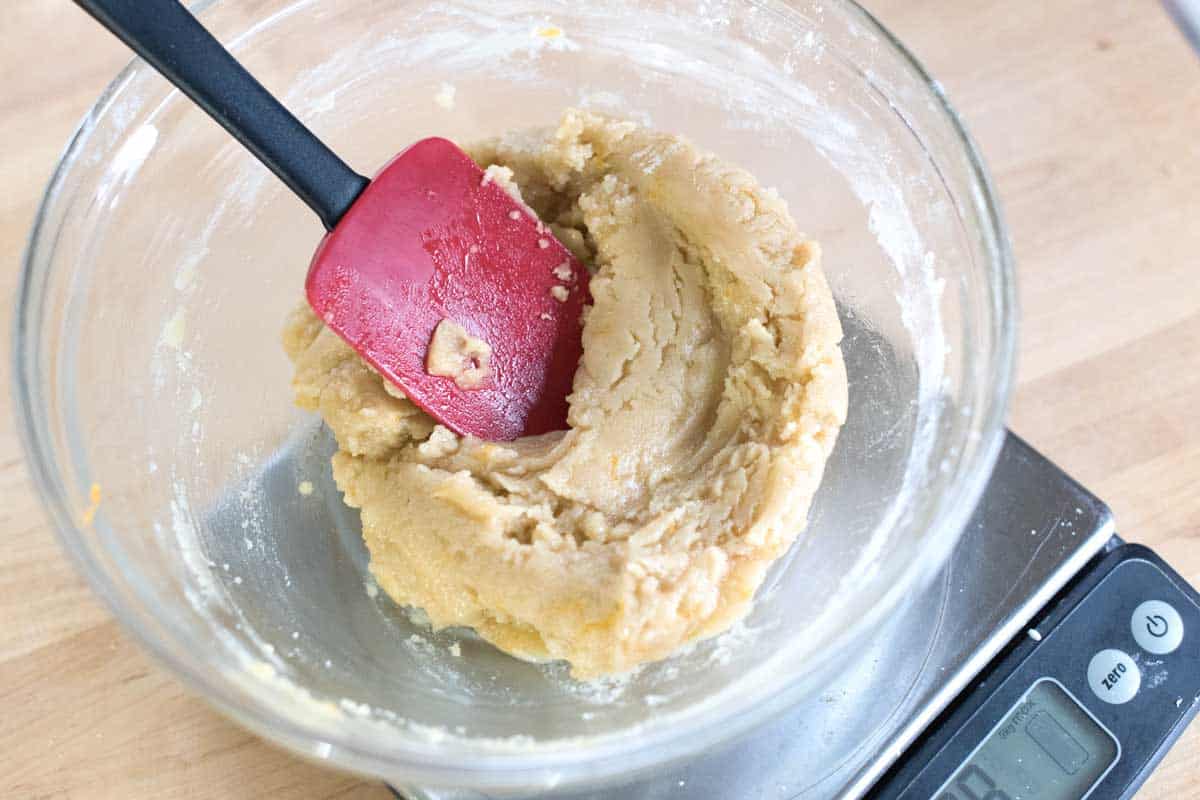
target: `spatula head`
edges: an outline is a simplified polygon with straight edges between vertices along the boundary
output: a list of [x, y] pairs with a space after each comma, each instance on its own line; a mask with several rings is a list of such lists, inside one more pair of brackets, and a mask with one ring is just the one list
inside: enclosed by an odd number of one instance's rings
[[[416, 404], [453, 431], [490, 440], [505, 440], [566, 428], [567, 397], [581, 353], [581, 311], [589, 300], [587, 271], [531, 212], [493, 181], [458, 147], [443, 138], [428, 138], [411, 145], [383, 168], [316, 250], [306, 281], [307, 298], [318, 315], [369, 363]], [[484, 378], [478, 381], [479, 347], [463, 349], [464, 370], [472, 371], [473, 381], [432, 374], [427, 370], [431, 340], [444, 319], [490, 347]]]

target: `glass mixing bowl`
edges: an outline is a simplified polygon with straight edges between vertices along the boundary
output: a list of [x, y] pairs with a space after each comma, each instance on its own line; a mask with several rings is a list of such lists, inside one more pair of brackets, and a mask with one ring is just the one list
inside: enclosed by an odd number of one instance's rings
[[329, 475], [330, 441], [317, 419], [294, 409], [279, 334], [285, 315], [300, 299], [306, 265], [323, 230], [315, 217], [222, 131], [143, 64], [131, 64], [106, 91], [73, 138], [48, 188], [25, 258], [15, 336], [17, 407], [33, 474], [66, 550], [131, 633], [189, 686], [252, 730], [303, 754], [400, 784], [501, 792], [596, 785], [684, 759], [797, 703], [816, 702], [823, 677], [845, 668], [900, 601], [922, 588], [952, 547], [990, 472], [998, 448], [1013, 367], [1014, 319], [1011, 253], [979, 155], [937, 86], [886, 31], [849, 1], [558, 2], [261, 0], [202, 6], [202, 20], [279, 96], [354, 166], [369, 172], [415, 138], [436, 133], [462, 141], [553, 120], [569, 105], [618, 114], [683, 134], [777, 187], [805, 231], [820, 240], [845, 326], [851, 409], [805, 534], [768, 577], [752, 613], [732, 631], [622, 680], [575, 684], [560, 664], [535, 665], [508, 658], [463, 631], [429, 632], [417, 613], [396, 607], [370, 583], [355, 514], [344, 508]]

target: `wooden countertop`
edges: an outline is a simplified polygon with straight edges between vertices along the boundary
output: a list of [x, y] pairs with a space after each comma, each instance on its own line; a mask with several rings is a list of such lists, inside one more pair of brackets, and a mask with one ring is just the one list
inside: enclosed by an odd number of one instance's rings
[[[1200, 64], [1153, 2], [1137, 3], [871, 0], [868, 4], [941, 80], [979, 142], [999, 186], [1018, 259], [1023, 312], [1019, 387], [1011, 420], [1014, 428], [1112, 505], [1124, 535], [1154, 547], [1194, 583], [1200, 584], [1200, 166]], [[0, 364], [0, 515], [0, 709], [0, 796], [18, 798], [389, 798], [383, 787], [298, 761], [241, 730], [191, 696], [133, 646], [61, 555], [33, 493], [22, 460], [11, 414], [7, 357]], [[8, 265], [0, 271], [0, 328], [8, 332], [19, 256], [40, 194], [59, 153], [86, 109], [129, 56], [117, 42], [64, 0], [8, 0], [0, 65], [0, 247]], [[1138, 796], [1142, 800], [1200, 798], [1200, 723], [1190, 729]]]

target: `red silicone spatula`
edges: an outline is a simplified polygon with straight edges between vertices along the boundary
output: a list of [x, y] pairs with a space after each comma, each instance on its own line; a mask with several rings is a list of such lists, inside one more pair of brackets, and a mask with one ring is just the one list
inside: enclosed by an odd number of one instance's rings
[[[588, 272], [527, 207], [515, 200], [451, 142], [438, 138], [422, 139], [399, 154], [370, 181], [352, 170], [253, 78], [177, 0], [75, 0], [227, 129], [317, 213], [328, 231], [312, 259], [305, 288], [310, 303], [326, 324], [431, 416], [454, 431], [496, 441], [565, 428], [568, 393], [581, 352], [580, 312], [588, 299]], [[462, 350], [463, 369], [473, 369], [474, 380], [457, 379], [452, 368], [429, 371], [430, 341], [445, 320], [491, 349], [482, 366], [478, 348]]]

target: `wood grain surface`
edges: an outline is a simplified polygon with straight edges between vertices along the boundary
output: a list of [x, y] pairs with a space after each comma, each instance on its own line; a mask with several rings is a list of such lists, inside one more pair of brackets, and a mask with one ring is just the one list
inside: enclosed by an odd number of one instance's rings
[[[1200, 585], [1200, 193], [1200, 63], [1154, 3], [1076, 0], [1024, 3], [978, 0], [872, 0], [869, 7], [919, 55], [961, 110], [990, 164], [1005, 207], [1019, 264], [1022, 318], [1019, 382], [1012, 426], [1111, 504], [1126, 537], [1153, 546], [1191, 580]], [[283, 753], [233, 725], [184, 690], [133, 646], [59, 552], [23, 466], [7, 390], [0, 395], [0, 625], [0, 796], [10, 798], [388, 798], [380, 785], [313, 766]], [[0, 328], [8, 333], [19, 258], [38, 198], [59, 153], [85, 110], [128, 58], [126, 51], [66, 0], [6, 0], [0, 10], [0, 235]], [[1193, 726], [1138, 795], [1141, 800], [1200, 798], [1200, 725]], [[8, 358], [0, 362], [0, 382], [9, 383]]]

